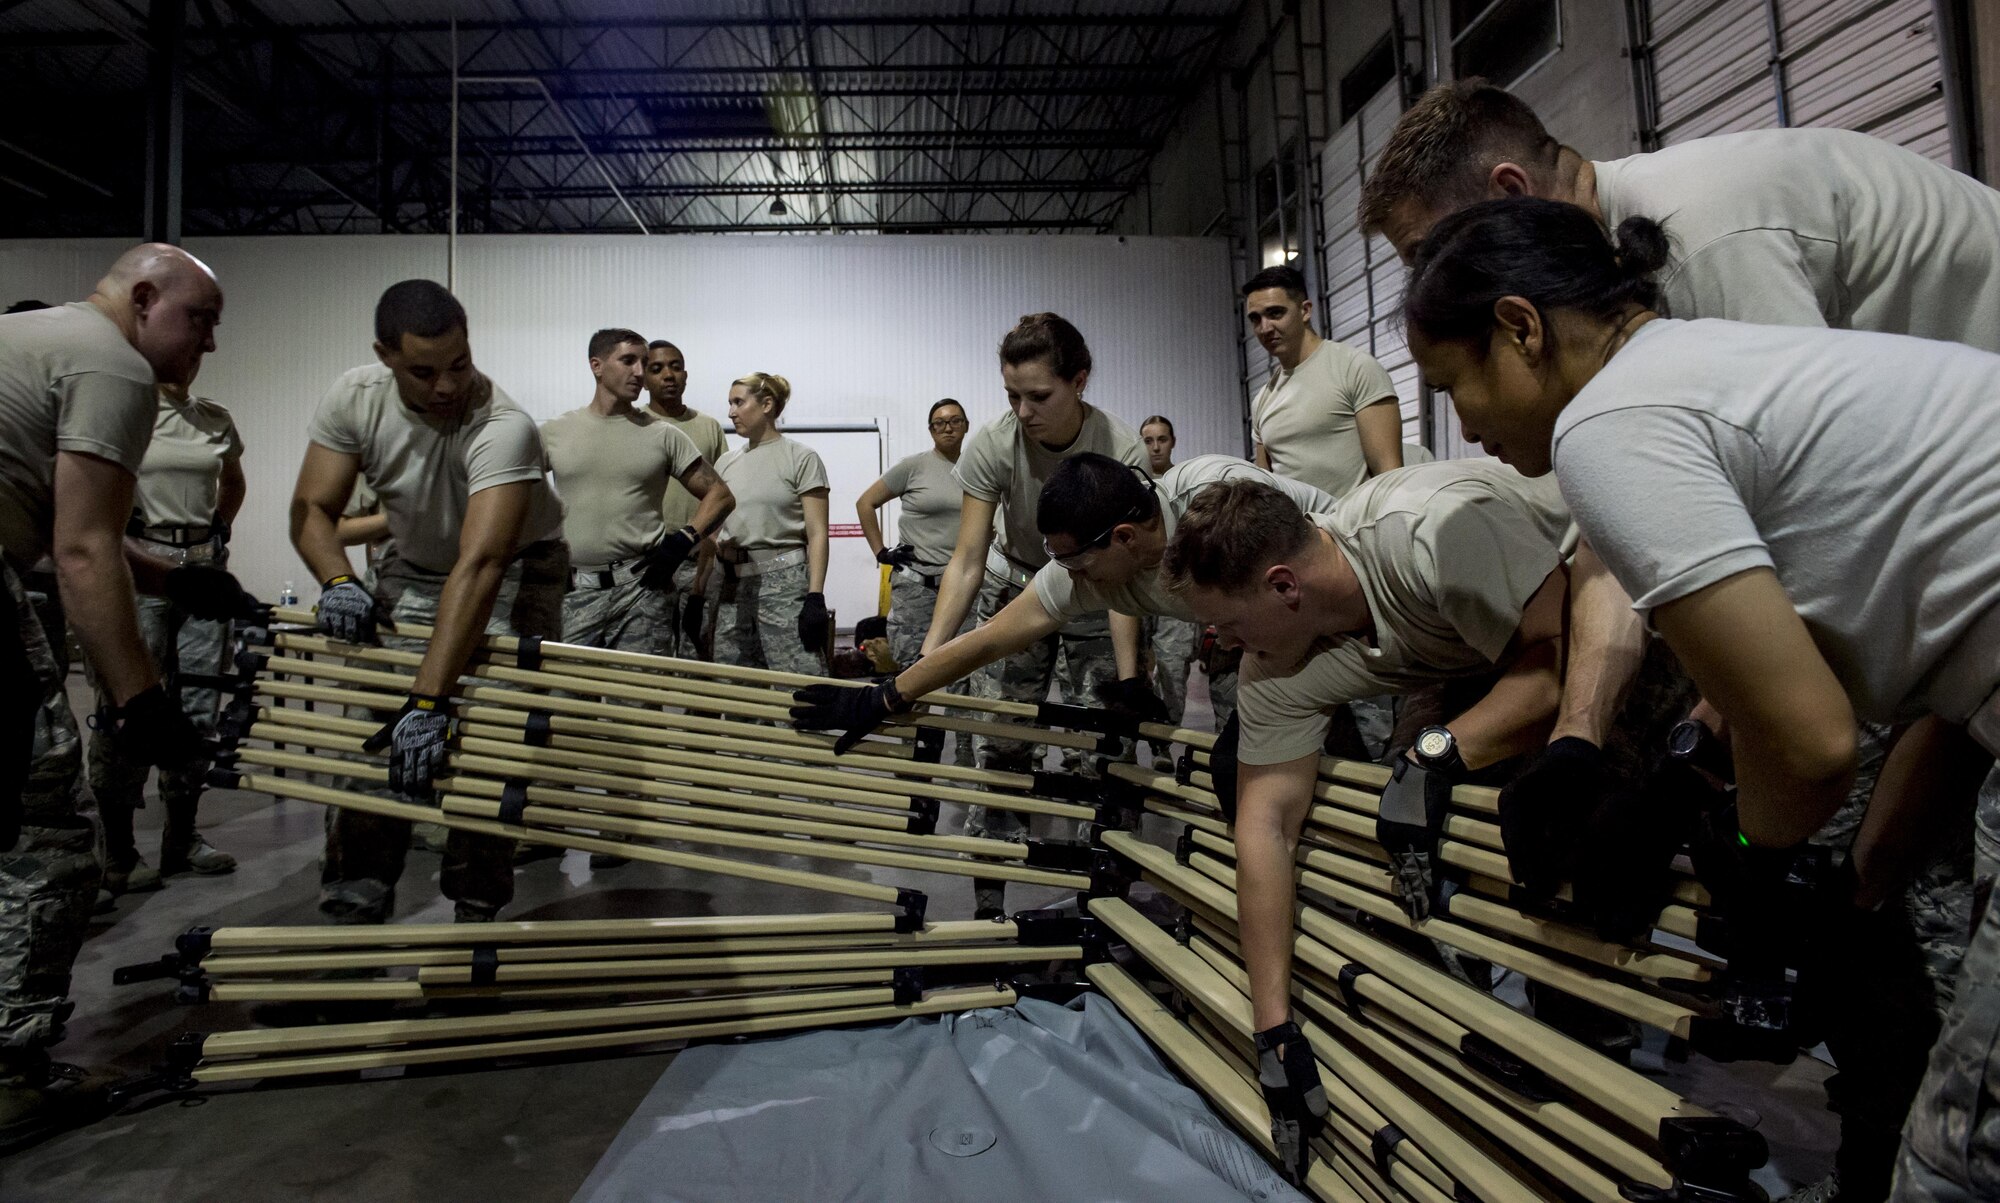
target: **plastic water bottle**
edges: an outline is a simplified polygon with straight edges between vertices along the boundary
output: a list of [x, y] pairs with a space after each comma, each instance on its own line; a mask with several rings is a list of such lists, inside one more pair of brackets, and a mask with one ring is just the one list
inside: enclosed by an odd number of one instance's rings
[[279, 606], [288, 608], [297, 607], [299, 603], [299, 599], [292, 581], [287, 580], [283, 584], [279, 599]]

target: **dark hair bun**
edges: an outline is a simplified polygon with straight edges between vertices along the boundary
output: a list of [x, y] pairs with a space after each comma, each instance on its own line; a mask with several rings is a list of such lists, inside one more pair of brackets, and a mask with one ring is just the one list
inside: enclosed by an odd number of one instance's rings
[[1633, 216], [1620, 223], [1615, 236], [1617, 261], [1622, 272], [1632, 278], [1648, 278], [1666, 265], [1669, 257], [1669, 246], [1666, 233], [1658, 222], [1642, 216]]

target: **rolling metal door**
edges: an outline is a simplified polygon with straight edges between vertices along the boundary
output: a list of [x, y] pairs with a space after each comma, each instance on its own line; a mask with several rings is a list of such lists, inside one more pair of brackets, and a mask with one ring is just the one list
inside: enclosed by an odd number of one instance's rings
[[1367, 350], [1388, 370], [1400, 401], [1405, 442], [1422, 442], [1418, 374], [1403, 335], [1400, 311], [1404, 270], [1386, 239], [1362, 237], [1356, 214], [1362, 183], [1400, 114], [1400, 93], [1393, 83], [1379, 90], [1355, 117], [1329, 136], [1320, 155], [1322, 259], [1327, 291], [1319, 306], [1323, 336]]
[[1784, 126], [1836, 127], [1864, 131], [1953, 166], [1932, 0], [1648, 0], [1658, 139], [1663, 146], [1721, 132]]

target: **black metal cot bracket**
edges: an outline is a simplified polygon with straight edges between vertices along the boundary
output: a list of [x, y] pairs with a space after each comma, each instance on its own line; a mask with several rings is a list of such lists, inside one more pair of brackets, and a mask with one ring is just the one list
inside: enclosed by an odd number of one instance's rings
[[935, 833], [939, 815], [939, 801], [933, 798], [914, 798], [911, 804], [911, 814], [907, 824], [907, 829], [911, 834], [928, 835]]
[[531, 708], [526, 715], [524, 730], [524, 744], [531, 747], [545, 747], [550, 744], [552, 737], [552, 715], [546, 711]]
[[1017, 926], [1016, 943], [1022, 947], [1041, 947], [1061, 945], [1101, 943], [1105, 937], [1101, 924], [1094, 918], [1051, 909], [1020, 911], [1009, 917]]
[[923, 930], [928, 902], [927, 895], [914, 889], [898, 888], [896, 904], [899, 909], [896, 919], [894, 930], [900, 934]]
[[1122, 859], [1108, 850], [1099, 849], [1095, 854], [1090, 865], [1091, 882], [1086, 898], [1109, 897], [1123, 897], [1133, 881]]
[[941, 762], [945, 745], [945, 733], [943, 729], [930, 727], [919, 727], [915, 738], [913, 760], [920, 763], [937, 764]]
[[1484, 1077], [1526, 1100], [1538, 1103], [1563, 1100], [1569, 1097], [1549, 1076], [1487, 1037], [1469, 1031], [1462, 1039], [1458, 1050], [1462, 1061]]
[[[1140, 719], [1132, 714], [1106, 708], [1086, 707], [1063, 703], [1043, 702], [1036, 706], [1036, 721], [1039, 725], [1101, 735], [1110, 740], [1138, 738]], [[1099, 750], [1108, 754], [1116, 750], [1116, 745], [1106, 749], [1101, 741]]]
[[1620, 1185], [1620, 1194], [1634, 1203], [1763, 1203], [1765, 1193], [1751, 1182], [1749, 1173], [1767, 1163], [1768, 1147], [1764, 1137], [1735, 1120], [1711, 1117], [1669, 1117], [1662, 1121], [1659, 1134], [1663, 1165], [1674, 1178], [1674, 1185], [1665, 1189], [1629, 1182]]
[[1174, 763], [1174, 779], [1177, 784], [1187, 786], [1192, 784], [1192, 777], [1198, 766], [1194, 760], [1192, 748], [1184, 748]]
[[1190, 824], [1184, 824], [1181, 832], [1174, 846], [1174, 857], [1177, 863], [1184, 867], [1191, 866], [1191, 858], [1195, 851], [1193, 837], [1194, 827]]
[[174, 951], [153, 961], [114, 968], [113, 985], [124, 985], [172, 978], [178, 982], [175, 995], [177, 1002], [190, 1004], [208, 1001], [209, 982], [199, 966], [211, 949], [213, 927], [197, 926], [189, 929], [176, 938]]
[[543, 663], [543, 637], [534, 635], [518, 637], [516, 654], [516, 664], [519, 669], [526, 671], [539, 671]]
[[895, 1005], [902, 1006], [912, 1005], [920, 1001], [926, 989], [926, 974], [922, 967], [909, 966], [895, 969], [892, 976], [893, 1001]]
[[521, 778], [509, 778], [503, 786], [498, 817], [502, 824], [521, 827], [528, 802], [527, 792], [530, 782]]

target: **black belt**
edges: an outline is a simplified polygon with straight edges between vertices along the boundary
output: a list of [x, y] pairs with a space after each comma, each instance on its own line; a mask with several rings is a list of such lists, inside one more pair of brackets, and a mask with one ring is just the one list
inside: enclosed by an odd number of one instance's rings
[[213, 533], [212, 525], [147, 525], [135, 514], [128, 523], [125, 532], [127, 536], [178, 548], [192, 547], [207, 542]]

